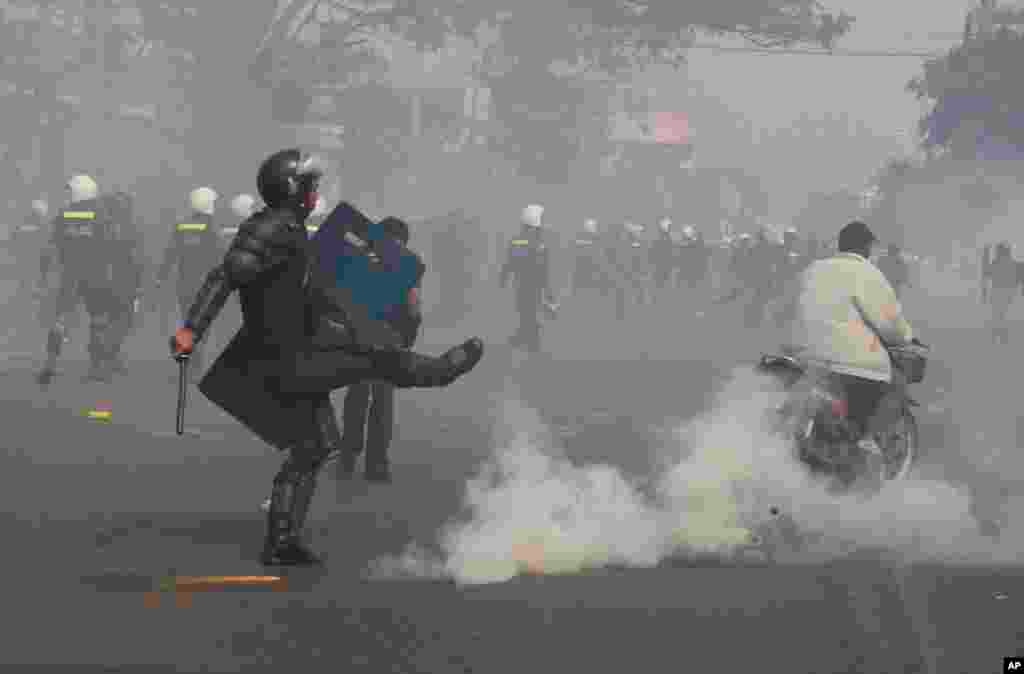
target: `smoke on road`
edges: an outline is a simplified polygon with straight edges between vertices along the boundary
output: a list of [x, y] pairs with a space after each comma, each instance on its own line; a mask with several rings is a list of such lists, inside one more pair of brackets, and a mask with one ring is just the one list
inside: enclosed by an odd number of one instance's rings
[[[751, 552], [752, 535], [779, 530], [783, 520], [795, 525], [809, 543], [776, 560], [803, 561], [826, 558], [861, 548], [882, 548], [906, 558], [974, 562], [1009, 560], [1024, 546], [1022, 535], [998, 547], [978, 534], [966, 491], [944, 482], [913, 478], [890, 486], [872, 498], [833, 495], [795, 461], [785, 441], [769, 432], [766, 412], [782, 401], [782, 394], [770, 380], [747, 369], [733, 374], [709, 412], [672, 430], [673, 441], [664, 449], [667, 469], [640, 485], [611, 465], [580, 465], [570, 462], [539, 415], [514, 397], [503, 402], [497, 414], [493, 457], [466, 487], [467, 518], [453, 522], [440, 534], [441, 556], [412, 546], [402, 558], [378, 561], [376, 576], [448, 577], [465, 584], [500, 582], [524, 573], [560, 574], [607, 566], [649, 567], [669, 558], [717, 556], [731, 558]], [[624, 446], [623, 452], [641, 450]]]

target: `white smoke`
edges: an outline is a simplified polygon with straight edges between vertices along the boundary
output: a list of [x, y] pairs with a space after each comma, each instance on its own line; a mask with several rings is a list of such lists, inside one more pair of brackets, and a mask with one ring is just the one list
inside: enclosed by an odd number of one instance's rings
[[539, 414], [514, 397], [503, 402], [496, 415], [495, 454], [466, 486], [468, 518], [451, 523], [440, 535], [441, 555], [433, 555], [414, 545], [399, 559], [378, 560], [373, 573], [378, 577], [447, 577], [466, 584], [501, 582], [524, 573], [561, 574], [608, 566], [651, 567], [667, 559], [712, 555], [729, 558], [751, 550], [759, 535], [767, 541], [786, 524], [802, 533], [808, 543], [787, 556], [782, 549], [775, 560], [810, 561], [865, 547], [885, 549], [910, 559], [987, 560], [1012, 556], [1008, 547], [1001, 553], [977, 533], [967, 493], [947, 483], [914, 478], [890, 485], [873, 497], [832, 494], [796, 461], [786, 441], [768, 430], [768, 415], [784, 398], [772, 381], [749, 370], [739, 370], [730, 378], [710, 412], [671, 431], [672, 440], [663, 449], [667, 467], [645, 484], [638, 484], [612, 465], [574, 465], [560, 449]]

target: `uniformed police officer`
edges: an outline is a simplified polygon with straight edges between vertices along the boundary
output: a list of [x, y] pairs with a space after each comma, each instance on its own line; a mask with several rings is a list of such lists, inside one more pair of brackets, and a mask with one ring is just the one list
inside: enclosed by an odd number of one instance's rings
[[601, 238], [597, 221], [593, 219], [586, 219], [581, 230], [572, 241], [573, 267], [568, 286], [568, 292], [577, 303], [586, 295], [591, 295], [593, 299], [606, 297], [613, 287], [613, 279], [603, 249], [605, 243]]
[[506, 260], [501, 270], [499, 281], [500, 287], [505, 288], [511, 278], [515, 280], [515, 303], [519, 318], [518, 330], [509, 340], [510, 345], [524, 348], [533, 353], [540, 352], [540, 315], [543, 310], [549, 317], [553, 315], [557, 306], [551, 286], [549, 251], [543, 239], [543, 222], [544, 206], [533, 204], [524, 208], [521, 219], [522, 228], [517, 238], [513, 239], [508, 246]]
[[653, 271], [653, 279], [655, 287], [661, 293], [674, 290], [678, 287], [678, 278], [680, 257], [679, 252], [679, 243], [673, 236], [673, 224], [670, 218], [662, 218], [659, 222], [657, 239], [650, 245], [650, 265]]
[[105, 378], [103, 370], [109, 356], [109, 338], [112, 297], [111, 288], [111, 254], [113, 237], [112, 223], [98, 197], [98, 187], [94, 179], [87, 175], [76, 175], [66, 184], [70, 194], [70, 204], [54, 219], [50, 244], [41, 257], [40, 272], [44, 282], [55, 259], [60, 270], [53, 317], [48, 332], [45, 364], [38, 376], [39, 383], [44, 386], [50, 383], [55, 375], [56, 363], [67, 340], [67, 319], [83, 302], [90, 319], [90, 378]]
[[[346, 392], [343, 409], [343, 428], [340, 463], [341, 477], [348, 478], [354, 473], [357, 456], [364, 454], [364, 477], [368, 482], [391, 483], [391, 475], [388, 451], [392, 439], [394, 423], [394, 385], [384, 381], [358, 383], [351, 385]], [[422, 318], [420, 312], [420, 291], [426, 267], [421, 258], [416, 254], [417, 267], [416, 284], [406, 307], [396, 308], [397, 312], [389, 322], [401, 336], [406, 348], [411, 348], [417, 339]], [[381, 222], [385, 235], [397, 240], [403, 247], [408, 247], [410, 237], [409, 224], [397, 218], [387, 218]]]
[[896, 294], [897, 298], [901, 298], [904, 288], [910, 284], [910, 273], [908, 265], [898, 245], [890, 244], [885, 255], [880, 257], [876, 265], [889, 282]]
[[[208, 187], [199, 187], [189, 194], [190, 212], [188, 217], [175, 225], [157, 274], [156, 284], [158, 290], [166, 282], [175, 267], [178, 271], [175, 288], [179, 311], [183, 317], [208, 272], [218, 263], [223, 254], [220, 235], [214, 227], [213, 219], [218, 198], [217, 192]], [[202, 369], [202, 350], [197, 348], [189, 362], [192, 377], [197, 378]]]
[[252, 216], [256, 209], [256, 201], [254, 197], [248, 194], [240, 194], [233, 198], [230, 205], [231, 211], [234, 217], [233, 221], [221, 225], [218, 230], [225, 250], [231, 241], [238, 232], [238, 224]]
[[101, 328], [96, 337], [97, 360], [94, 377], [100, 380], [107, 380], [114, 372], [123, 372], [127, 369], [122, 356], [123, 345], [135, 326], [135, 319], [139, 314], [142, 279], [145, 265], [141, 233], [135, 217], [133, 198], [125, 192], [118, 192], [100, 198], [100, 205], [108, 226], [107, 249], [106, 255], [108, 304], [104, 315], [95, 317], [94, 323]]
[[35, 289], [34, 285], [35, 269], [31, 269], [45, 248], [48, 234], [47, 222], [49, 207], [45, 200], [40, 199], [32, 201], [31, 210], [25, 221], [13, 228], [9, 245], [9, 249], [15, 263], [15, 271], [18, 281], [18, 294], [30, 293]]

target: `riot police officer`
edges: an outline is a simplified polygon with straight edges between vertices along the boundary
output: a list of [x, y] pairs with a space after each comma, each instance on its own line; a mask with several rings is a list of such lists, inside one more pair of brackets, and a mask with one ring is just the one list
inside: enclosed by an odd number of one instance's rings
[[48, 331], [45, 364], [38, 376], [39, 384], [46, 385], [53, 380], [57, 361], [67, 340], [67, 319], [83, 302], [89, 316], [90, 334], [88, 349], [90, 357], [90, 378], [103, 379], [109, 376], [105, 368], [109, 363], [114, 299], [112, 289], [112, 253], [116, 250], [114, 225], [109, 212], [109, 204], [100, 202], [97, 183], [89, 175], [76, 175], [66, 184], [70, 194], [70, 203], [54, 220], [50, 245], [41, 258], [41, 275], [45, 279], [55, 258], [60, 270], [53, 318]]
[[48, 234], [47, 222], [49, 207], [45, 199], [32, 200], [30, 213], [24, 221], [12, 229], [9, 249], [14, 259], [17, 278], [19, 294], [30, 292], [35, 289], [34, 279], [35, 271], [31, 267], [43, 252], [45, 247]]
[[106, 379], [114, 372], [124, 372], [127, 368], [122, 356], [122, 347], [135, 326], [135, 320], [140, 315], [141, 291], [145, 263], [143, 242], [135, 215], [134, 202], [131, 196], [123, 191], [101, 198], [101, 204], [110, 224], [110, 235], [108, 245], [109, 308], [106, 317], [106, 327], [99, 336], [100, 348], [100, 378]]
[[897, 298], [901, 298], [904, 288], [910, 284], [910, 273], [908, 265], [898, 245], [890, 244], [885, 255], [879, 258], [876, 265], [886, 278], [895, 291]]
[[612, 279], [604, 252], [602, 248], [604, 244], [599, 233], [598, 222], [594, 219], [586, 219], [581, 230], [572, 242], [573, 266], [569, 281], [569, 294], [578, 302], [584, 293], [598, 295], [603, 298], [612, 289]]
[[[175, 283], [175, 290], [178, 311], [184, 316], [204, 277], [217, 263], [223, 254], [220, 237], [213, 223], [218, 193], [209, 187], [199, 187], [189, 194], [190, 213], [186, 219], [175, 224], [160, 267], [157, 273], [156, 286], [158, 291], [168, 279], [173, 269], [178, 271]], [[203, 349], [197, 349], [189, 363], [194, 379], [203, 370]]]
[[504, 264], [500, 273], [499, 283], [501, 288], [505, 288], [511, 278], [515, 280], [515, 303], [519, 319], [518, 329], [509, 341], [510, 345], [524, 348], [533, 353], [540, 352], [541, 327], [540, 322], [541, 312], [552, 314], [556, 303], [551, 286], [549, 250], [543, 239], [543, 222], [544, 206], [533, 204], [524, 208], [521, 219], [522, 227], [518, 236], [509, 243]]
[[261, 561], [269, 565], [309, 565], [319, 561], [303, 539], [303, 529], [322, 465], [339, 448], [340, 434], [330, 396], [332, 391], [364, 381], [385, 380], [401, 388], [435, 388], [447, 386], [473, 369], [483, 357], [483, 342], [473, 338], [435, 358], [403, 349], [398, 341], [360, 320], [359, 311], [344, 295], [333, 291], [335, 278], [325, 279], [325, 266], [319, 265], [304, 223], [315, 205], [322, 168], [315, 159], [294, 148], [276, 153], [262, 163], [257, 178], [259, 193], [268, 207], [245, 221], [221, 262], [210, 270], [186, 313], [185, 321], [170, 340], [172, 353], [177, 359], [192, 354], [234, 290], [240, 291], [244, 325], [200, 383], [200, 391], [269, 444], [288, 454], [273, 482], [267, 517], [267, 530]]
[[256, 202], [255, 198], [248, 194], [240, 194], [233, 198], [230, 204], [231, 212], [236, 220], [226, 224], [222, 224], [219, 230], [224, 248], [226, 249], [230, 242], [238, 232], [238, 224], [252, 216], [256, 209]]
[[650, 246], [650, 265], [653, 271], [653, 277], [655, 288], [659, 291], [674, 290], [678, 284], [678, 279], [680, 256], [680, 247], [673, 235], [672, 222], [670, 218], [663, 218], [658, 225], [658, 237]]

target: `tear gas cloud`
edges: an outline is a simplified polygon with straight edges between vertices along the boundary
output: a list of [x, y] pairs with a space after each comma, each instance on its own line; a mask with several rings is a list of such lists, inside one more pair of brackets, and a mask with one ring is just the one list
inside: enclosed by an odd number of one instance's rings
[[[914, 478], [890, 485], [873, 497], [831, 494], [796, 461], [785, 440], [768, 431], [768, 412], [779, 405], [784, 395], [771, 380], [746, 368], [733, 373], [707, 414], [668, 430], [662, 451], [665, 467], [639, 484], [611, 465], [572, 463], [538, 413], [513, 397], [501, 401], [495, 414], [494, 455], [468, 484], [465, 497], [467, 516], [450, 523], [439, 535], [440, 553], [412, 544], [402, 557], [378, 560], [371, 573], [376, 577], [447, 577], [463, 584], [502, 582], [522, 573], [563, 574], [607, 566], [651, 567], [666, 559], [715, 556], [732, 559], [751, 551], [752, 536], [779, 524], [772, 509], [782, 512], [812, 543], [790, 556], [776, 556], [776, 561], [819, 561], [861, 548], [884, 549], [905, 559], [978, 562], [1011, 561], [1023, 546], [1024, 536], [1009, 536], [999, 546], [978, 534], [966, 490], [945, 482]], [[622, 452], [639, 451], [636, 447], [623, 447]]]

